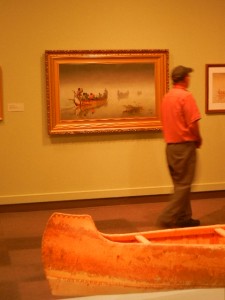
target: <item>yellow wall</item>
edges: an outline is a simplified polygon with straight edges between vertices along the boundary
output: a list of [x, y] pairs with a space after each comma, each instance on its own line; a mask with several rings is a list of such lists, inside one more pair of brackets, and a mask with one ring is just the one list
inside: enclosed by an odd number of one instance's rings
[[[205, 115], [205, 63], [225, 63], [225, 16], [225, 0], [137, 0], [0, 0], [0, 23], [1, 31], [0, 54], [0, 64], [2, 75], [4, 115], [4, 120], [0, 122], [0, 134], [1, 138], [0, 157], [1, 178], [0, 183], [0, 204], [28, 202], [110, 197], [167, 193], [171, 191], [171, 182], [165, 162], [164, 143], [161, 133], [139, 133], [85, 136], [71, 136], [49, 137], [47, 131], [47, 120], [45, 84], [44, 50], [95, 49], [170, 49], [170, 69], [179, 64], [183, 64], [195, 68], [190, 89], [195, 96], [202, 114], [201, 127], [203, 138], [203, 145], [199, 152], [198, 168], [193, 191], [225, 190], [224, 154], [225, 150], [225, 115]], [[24, 112], [8, 112], [8, 103], [24, 103]]]

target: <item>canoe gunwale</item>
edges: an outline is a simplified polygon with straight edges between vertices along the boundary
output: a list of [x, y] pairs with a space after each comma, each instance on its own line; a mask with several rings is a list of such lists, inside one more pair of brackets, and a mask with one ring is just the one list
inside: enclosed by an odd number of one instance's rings
[[[84, 214], [79, 215], [67, 214], [55, 212], [50, 217], [46, 226], [45, 231], [43, 235], [43, 242], [46, 230], [47, 231], [49, 226], [51, 226], [51, 221], [58, 217], [60, 218], [66, 218], [77, 219], [83, 221], [83, 225], [79, 226], [85, 228], [96, 233], [100, 239], [103, 239], [109, 242], [120, 243], [136, 243], [141, 245], [144, 244], [137, 240], [136, 236], [140, 236], [149, 241], [149, 243], [146, 243], [145, 246], [150, 245], [162, 245], [164, 244], [169, 245], [168, 243], [158, 242], [157, 239], [163, 240], [164, 239], [172, 239], [176, 240], [181, 239], [187, 239], [194, 238], [198, 239], [198, 237], [206, 238], [211, 235], [212, 235], [224, 242], [219, 244], [220, 247], [225, 246], [225, 230], [225, 224], [220, 224], [203, 226], [195, 227], [181, 228], [167, 229], [163, 229], [148, 231], [144, 231], [127, 233], [115, 234], [104, 233], [98, 230], [95, 224], [93, 219], [90, 215]], [[194, 246], [206, 245], [206, 243], [191, 243], [193, 244], [188, 244], [189, 246], [193, 245]], [[174, 242], [170, 244], [177, 245], [182, 245], [184, 243]], [[217, 244], [212, 242], [212, 244], [208, 243], [208, 245], [212, 245], [215, 247]]]

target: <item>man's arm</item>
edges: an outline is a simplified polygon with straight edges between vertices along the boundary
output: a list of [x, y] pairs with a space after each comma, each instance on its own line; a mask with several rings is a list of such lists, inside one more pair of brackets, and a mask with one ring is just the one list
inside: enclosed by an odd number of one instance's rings
[[191, 132], [196, 138], [196, 147], [199, 148], [200, 148], [201, 144], [202, 144], [202, 140], [200, 132], [199, 123], [197, 119], [196, 121], [192, 122], [189, 127], [189, 128]]

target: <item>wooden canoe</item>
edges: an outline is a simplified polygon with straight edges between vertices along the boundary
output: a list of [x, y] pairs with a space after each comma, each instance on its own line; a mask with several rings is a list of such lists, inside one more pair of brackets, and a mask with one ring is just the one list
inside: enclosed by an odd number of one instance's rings
[[42, 246], [42, 256], [45, 273], [53, 295], [62, 297], [69, 297], [93, 295], [131, 293], [180, 289], [198, 288], [225, 287], [225, 225], [204, 226], [181, 229], [172, 229], [122, 234], [105, 234], [98, 231], [90, 215], [74, 215], [58, 213], [54, 213], [48, 221], [43, 235]]

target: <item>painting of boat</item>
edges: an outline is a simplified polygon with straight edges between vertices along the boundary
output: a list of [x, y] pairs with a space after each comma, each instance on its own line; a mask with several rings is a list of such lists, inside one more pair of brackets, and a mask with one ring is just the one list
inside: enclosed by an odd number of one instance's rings
[[72, 99], [68, 99], [73, 101], [75, 106], [77, 106], [82, 107], [82, 106], [94, 108], [101, 107], [102, 105], [106, 105], [108, 97], [108, 92], [106, 88], [103, 93], [98, 93], [97, 95], [92, 92], [88, 93], [83, 91], [83, 88], [78, 88], [77, 91], [73, 90], [74, 96]]
[[143, 107], [138, 105], [134, 105], [128, 104], [130, 105], [124, 105], [125, 109], [123, 112], [125, 115], [125, 113], [130, 115], [134, 115], [140, 113], [143, 109]]
[[117, 92], [117, 96], [118, 100], [125, 99], [127, 99], [129, 96], [129, 91], [123, 92], [122, 92], [118, 90]]
[[92, 218], [88, 215], [81, 215], [65, 214], [56, 212], [49, 219], [43, 234], [42, 245], [42, 256], [45, 273], [53, 295], [59, 297], [73, 297], [106, 294], [117, 294], [186, 289], [225, 287], [225, 225], [203, 226], [188, 228], [181, 228], [122, 234], [108, 234], [98, 231]]

